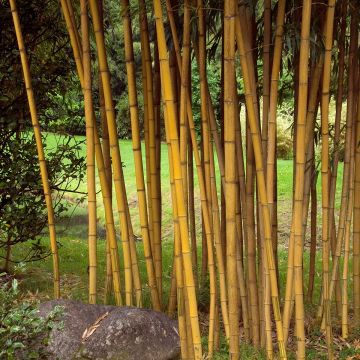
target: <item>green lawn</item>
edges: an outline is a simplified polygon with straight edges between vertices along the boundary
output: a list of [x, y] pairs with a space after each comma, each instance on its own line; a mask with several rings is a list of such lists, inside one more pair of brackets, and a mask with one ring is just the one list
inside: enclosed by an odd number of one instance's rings
[[[84, 195], [68, 193], [67, 198], [72, 204], [66, 218], [60, 220], [57, 227], [58, 233], [60, 261], [61, 285], [63, 296], [87, 301], [87, 283], [88, 279], [87, 270], [87, 221], [86, 200], [80, 204], [75, 203]], [[278, 200], [279, 222], [279, 258], [281, 290], [284, 290], [287, 262], [287, 245], [289, 236], [291, 207], [293, 174], [292, 160], [278, 160]], [[167, 149], [164, 143], [161, 149], [162, 165], [161, 169], [163, 213], [162, 244], [163, 248], [164, 302], [166, 304], [170, 284], [172, 259], [172, 214], [168, 168]], [[50, 258], [39, 262], [26, 264], [22, 271], [22, 289], [43, 299], [52, 297], [52, 262]], [[137, 207], [137, 199], [133, 158], [131, 141], [120, 141], [120, 145], [128, 198], [135, 235], [140, 235]], [[100, 193], [98, 199], [98, 225], [99, 229], [98, 254], [98, 270], [99, 302], [103, 302], [103, 295], [105, 268], [104, 216]], [[137, 241], [140, 270], [143, 283], [144, 306], [149, 306], [149, 292], [146, 284], [146, 271], [142, 243]], [[263, 358], [263, 353], [246, 346], [242, 348], [243, 358], [250, 358], [259, 359]], [[320, 289], [321, 259], [321, 252], [318, 252], [317, 267], [317, 279], [314, 300], [317, 304]], [[197, 226], [199, 235], [201, 230], [199, 201], [196, 201]], [[49, 149], [57, 145], [54, 135], [49, 135], [46, 140]], [[318, 204], [319, 221], [321, 216], [321, 203], [320, 178], [318, 184]], [[339, 203], [342, 169], [342, 164], [339, 169], [339, 185], [337, 191], [337, 208]], [[308, 252], [305, 246], [304, 265], [305, 269], [308, 268]], [[224, 358], [227, 345], [223, 345], [224, 352], [218, 354], [218, 359]], [[86, 181], [80, 185], [79, 191], [86, 192]], [[310, 351], [309, 358], [321, 358], [319, 354], [312, 356]], [[85, 157], [85, 144], [82, 144], [81, 151]], [[15, 252], [22, 252], [24, 248], [17, 248]], [[305, 284], [307, 284], [307, 274], [305, 274]], [[98, 179], [96, 187], [100, 190]], [[46, 234], [43, 241], [48, 242]], [[316, 308], [309, 306], [310, 311]], [[194, 195], [199, 198], [198, 192]]]

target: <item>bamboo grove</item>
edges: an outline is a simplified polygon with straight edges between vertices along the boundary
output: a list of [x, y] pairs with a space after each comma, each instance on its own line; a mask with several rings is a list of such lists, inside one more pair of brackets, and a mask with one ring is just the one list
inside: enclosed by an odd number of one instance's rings
[[[152, 0], [120, 0], [125, 58], [129, 112], [143, 254], [137, 253], [120, 152], [105, 38], [104, 13], [106, 7], [102, 0], [61, 0], [59, 4], [68, 33], [79, 81], [83, 92], [86, 123], [88, 211], [89, 302], [94, 303], [113, 298], [117, 305], [144, 306], [144, 288], [148, 289], [152, 308], [178, 318], [182, 359], [213, 358], [222, 338], [226, 339], [230, 359], [239, 359], [244, 342], [265, 350], [266, 357], [286, 359], [294, 352], [299, 359], [305, 359], [308, 332], [318, 330], [325, 341], [328, 359], [336, 358], [333, 345], [334, 336], [345, 342], [360, 325], [360, 161], [359, 30], [360, 8], [358, 0], [260, 0], [256, 1]], [[280, 88], [286, 59], [284, 53], [289, 31], [298, 30], [289, 68], [293, 79], [293, 196], [286, 240], [278, 239], [277, 121], [281, 107]], [[40, 131], [26, 50], [15, 0], [10, 1], [41, 169], [41, 176], [47, 205], [54, 270], [54, 296], [61, 297], [59, 263], [51, 198]], [[173, 252], [170, 293], [164, 291], [162, 243], [162, 141], [167, 145], [173, 224]], [[221, 52], [221, 95], [218, 99], [211, 93], [208, 80], [209, 34], [212, 27], [219, 29]], [[96, 209], [101, 206], [105, 209], [106, 235], [106, 270], [97, 267]], [[193, 88], [192, 61], [196, 64], [199, 75], [201, 123], [195, 124], [191, 95]], [[141, 49], [141, 71], [137, 72], [133, 44], [133, 21], [139, 21]], [[106, 294], [100, 294], [97, 288], [98, 271], [106, 271]], [[199, 292], [207, 292], [209, 303], [205, 316], [199, 309]], [[139, 270], [139, 261], [146, 263], [147, 280], [142, 282]], [[96, 195], [95, 181], [99, 176], [102, 196]], [[315, 270], [316, 256], [321, 257], [321, 273]], [[279, 270], [281, 260], [287, 263], [284, 277]], [[314, 296], [315, 283], [321, 283], [320, 296]], [[143, 109], [139, 108], [137, 96], [142, 93]], [[99, 92], [99, 104], [94, 103], [94, 90]], [[336, 196], [336, 185], [342, 184], [341, 195]], [[329, 110], [332, 102], [336, 105], [333, 117]], [[214, 109], [218, 102], [221, 109], [220, 115]], [[342, 177], [338, 171], [343, 159]], [[339, 145], [342, 140], [344, 144], [343, 155]]]

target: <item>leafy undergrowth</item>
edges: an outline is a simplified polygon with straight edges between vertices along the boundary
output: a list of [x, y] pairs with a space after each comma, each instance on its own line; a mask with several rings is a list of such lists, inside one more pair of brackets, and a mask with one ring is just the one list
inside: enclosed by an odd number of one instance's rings
[[50, 331], [55, 328], [61, 328], [62, 323], [57, 320], [63, 310], [57, 307], [45, 317], [39, 317], [37, 307], [38, 299], [28, 298], [24, 297], [19, 290], [18, 281], [14, 278], [10, 278], [4, 274], [0, 274], [0, 358], [9, 360], [21, 358], [22, 359], [43, 359], [47, 357], [47, 344]]

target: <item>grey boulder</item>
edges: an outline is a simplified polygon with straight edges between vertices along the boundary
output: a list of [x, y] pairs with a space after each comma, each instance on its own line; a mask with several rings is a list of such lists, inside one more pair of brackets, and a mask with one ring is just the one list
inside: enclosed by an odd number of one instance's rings
[[119, 360], [163, 360], [178, 359], [180, 354], [179, 338], [177, 327], [177, 322], [169, 318], [165, 314], [147, 309], [99, 305], [92, 305], [70, 300], [55, 300], [39, 304], [40, 316], [46, 316], [56, 306], [62, 306], [64, 310], [60, 320], [63, 324], [62, 329], [53, 329], [50, 334], [48, 349], [51, 359], [67, 360], [72, 359], [83, 359], [100, 360], [104, 359]]

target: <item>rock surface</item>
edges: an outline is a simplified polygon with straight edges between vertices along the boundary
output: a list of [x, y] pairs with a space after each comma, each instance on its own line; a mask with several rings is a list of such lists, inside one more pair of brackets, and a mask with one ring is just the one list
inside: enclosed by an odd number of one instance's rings
[[69, 300], [55, 300], [40, 304], [40, 316], [45, 316], [56, 306], [64, 307], [62, 318], [63, 330], [54, 329], [50, 334], [49, 349], [52, 359], [66, 360], [73, 359], [84, 359], [99, 360], [103, 359], [120, 360], [163, 360], [178, 359], [180, 354], [179, 339], [176, 321], [169, 319], [165, 314], [146, 309], [142, 309], [130, 307], [122, 307], [84, 304], [80, 302]]

